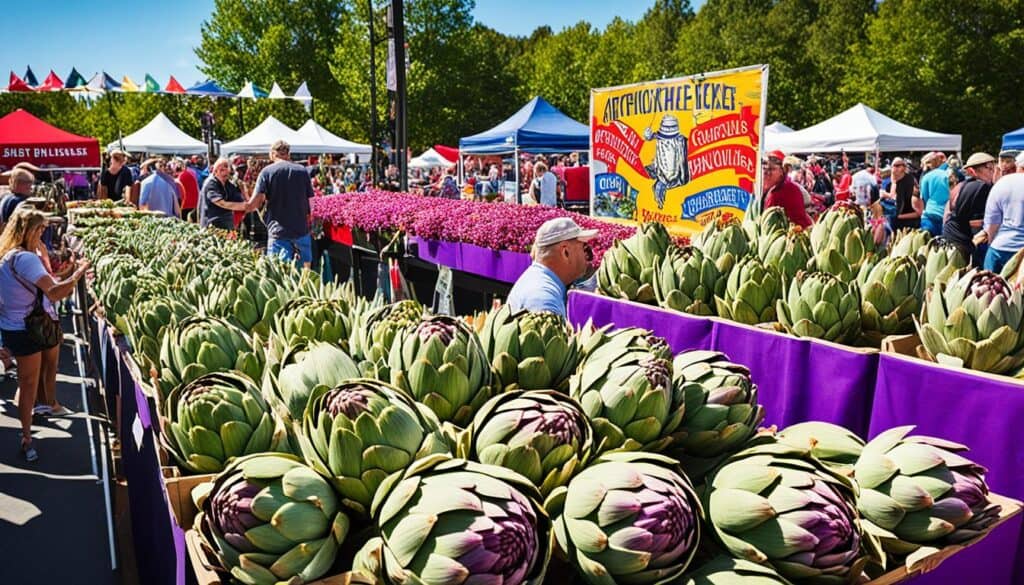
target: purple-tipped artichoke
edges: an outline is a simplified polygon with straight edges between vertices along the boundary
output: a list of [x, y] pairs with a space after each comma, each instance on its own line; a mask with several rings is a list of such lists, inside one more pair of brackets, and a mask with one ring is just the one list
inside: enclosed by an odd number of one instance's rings
[[897, 555], [912, 552], [924, 544], [945, 544], [963, 542], [980, 534], [997, 519], [1001, 508], [988, 500], [988, 488], [984, 479], [985, 468], [958, 454], [968, 448], [959, 444], [927, 436], [907, 436], [914, 426], [903, 426], [883, 432], [865, 446], [854, 468], [854, 478], [862, 489], [858, 506], [866, 521], [866, 529], [880, 537], [883, 547]]
[[488, 401], [478, 412], [473, 422], [459, 438], [458, 456], [479, 462], [508, 468], [527, 477], [545, 497], [556, 487], [563, 485], [589, 461], [593, 447], [591, 425], [577, 403], [565, 395], [552, 390], [528, 390], [501, 394]]
[[392, 475], [379, 488], [372, 509], [381, 536], [380, 571], [384, 581], [391, 584], [420, 583], [434, 585], [488, 583], [539, 585], [543, 580], [550, 554], [550, 522], [539, 500], [539, 494], [526, 478], [504, 468], [436, 455], [419, 460], [403, 472]]
[[236, 459], [216, 478], [208, 493], [199, 499], [201, 510], [196, 519], [196, 525], [205, 543], [216, 555], [222, 567], [243, 583], [307, 583], [325, 574], [334, 563], [338, 548], [348, 534], [349, 520], [339, 509], [336, 495], [327, 480], [293, 456], [284, 454], [257, 454]]
[[642, 584], [667, 582], [684, 573], [696, 550], [699, 540], [701, 507], [690, 483], [678, 469], [675, 460], [659, 455], [638, 452], [607, 454], [571, 480], [567, 488], [557, 488], [546, 503], [555, 519], [555, 536], [560, 547], [588, 582], [595, 584], [616, 583]]
[[851, 583], [858, 579], [869, 560], [882, 565], [883, 557], [876, 541], [864, 534], [856, 507], [856, 486], [851, 480], [831, 470], [811, 455], [810, 448], [776, 442], [770, 437], [758, 438], [751, 447], [732, 456], [707, 479], [704, 503], [708, 519], [721, 543], [733, 556], [772, 566], [785, 577], [794, 581]]

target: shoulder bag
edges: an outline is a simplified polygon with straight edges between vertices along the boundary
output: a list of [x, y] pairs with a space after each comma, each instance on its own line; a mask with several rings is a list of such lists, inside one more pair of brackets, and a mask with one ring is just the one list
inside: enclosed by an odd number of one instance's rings
[[10, 260], [12, 273], [26, 289], [30, 291], [35, 288], [36, 294], [32, 309], [24, 320], [26, 332], [30, 340], [44, 349], [48, 349], [60, 343], [61, 331], [61, 326], [59, 322], [55, 321], [43, 306], [43, 291], [36, 285], [28, 286], [15, 269], [15, 262], [18, 256], [14, 255]]

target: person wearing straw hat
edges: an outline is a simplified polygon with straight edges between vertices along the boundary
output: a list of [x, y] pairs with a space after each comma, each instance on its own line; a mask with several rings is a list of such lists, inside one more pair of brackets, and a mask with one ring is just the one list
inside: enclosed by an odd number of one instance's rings
[[509, 294], [507, 303], [514, 312], [523, 309], [534, 311], [547, 311], [567, 318], [566, 301], [568, 287], [587, 274], [593, 255], [588, 242], [599, 234], [597, 229], [584, 230], [571, 218], [561, 217], [548, 220], [537, 230], [531, 252], [533, 262], [516, 281]]
[[986, 205], [991, 188], [996, 166], [996, 159], [987, 153], [977, 152], [971, 155], [964, 164], [967, 179], [959, 185], [955, 197], [951, 193], [950, 202], [950, 215], [943, 227], [943, 238], [960, 248], [967, 257], [971, 258], [974, 265], [981, 266], [984, 260], [987, 234], [981, 231], [984, 223]]

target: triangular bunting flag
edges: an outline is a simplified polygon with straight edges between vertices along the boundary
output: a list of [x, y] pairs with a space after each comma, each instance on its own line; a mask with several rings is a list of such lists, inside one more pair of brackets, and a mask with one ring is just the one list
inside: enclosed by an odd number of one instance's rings
[[60, 78], [56, 75], [54, 71], [51, 69], [49, 74], [46, 78], [43, 83], [37, 90], [40, 91], [57, 91], [63, 89], [64, 85]]
[[103, 79], [103, 89], [106, 91], [121, 91], [121, 84], [105, 72], [102, 73]]
[[139, 87], [128, 75], [124, 75], [121, 82], [121, 90], [125, 92], [136, 92], [141, 91]]
[[259, 98], [267, 98], [267, 92], [263, 90], [250, 81], [247, 81], [245, 85], [237, 95], [237, 97], [254, 99]]
[[164, 89], [164, 91], [168, 93], [181, 94], [185, 94], [185, 88], [171, 75], [168, 83]]
[[312, 101], [313, 97], [311, 94], [305, 81], [300, 84], [294, 95], [294, 99], [301, 101]]
[[160, 85], [148, 72], [145, 76], [145, 91], [149, 93], [155, 93], [160, 91]]
[[27, 66], [26, 71], [24, 78], [25, 83], [32, 87], [36, 87], [40, 85], [30, 66]]
[[86, 85], [87, 82], [83, 76], [73, 67], [70, 74], [67, 77], [64, 85], [64, 89], [72, 89]]
[[13, 92], [30, 92], [34, 90], [30, 87], [19, 77], [12, 71], [10, 72], [9, 85], [6, 91]]
[[287, 97], [275, 80], [269, 93], [268, 97], [272, 99], [284, 99]]

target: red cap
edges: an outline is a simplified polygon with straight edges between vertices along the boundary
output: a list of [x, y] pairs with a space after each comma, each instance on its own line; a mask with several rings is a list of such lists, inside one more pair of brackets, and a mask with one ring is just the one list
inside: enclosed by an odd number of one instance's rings
[[236, 166], [243, 165], [245, 162], [244, 156], [238, 155], [233, 158], [232, 163], [232, 164]]
[[780, 150], [774, 150], [767, 153], [767, 157], [771, 159], [776, 159], [780, 162], [785, 161], [785, 154]]

